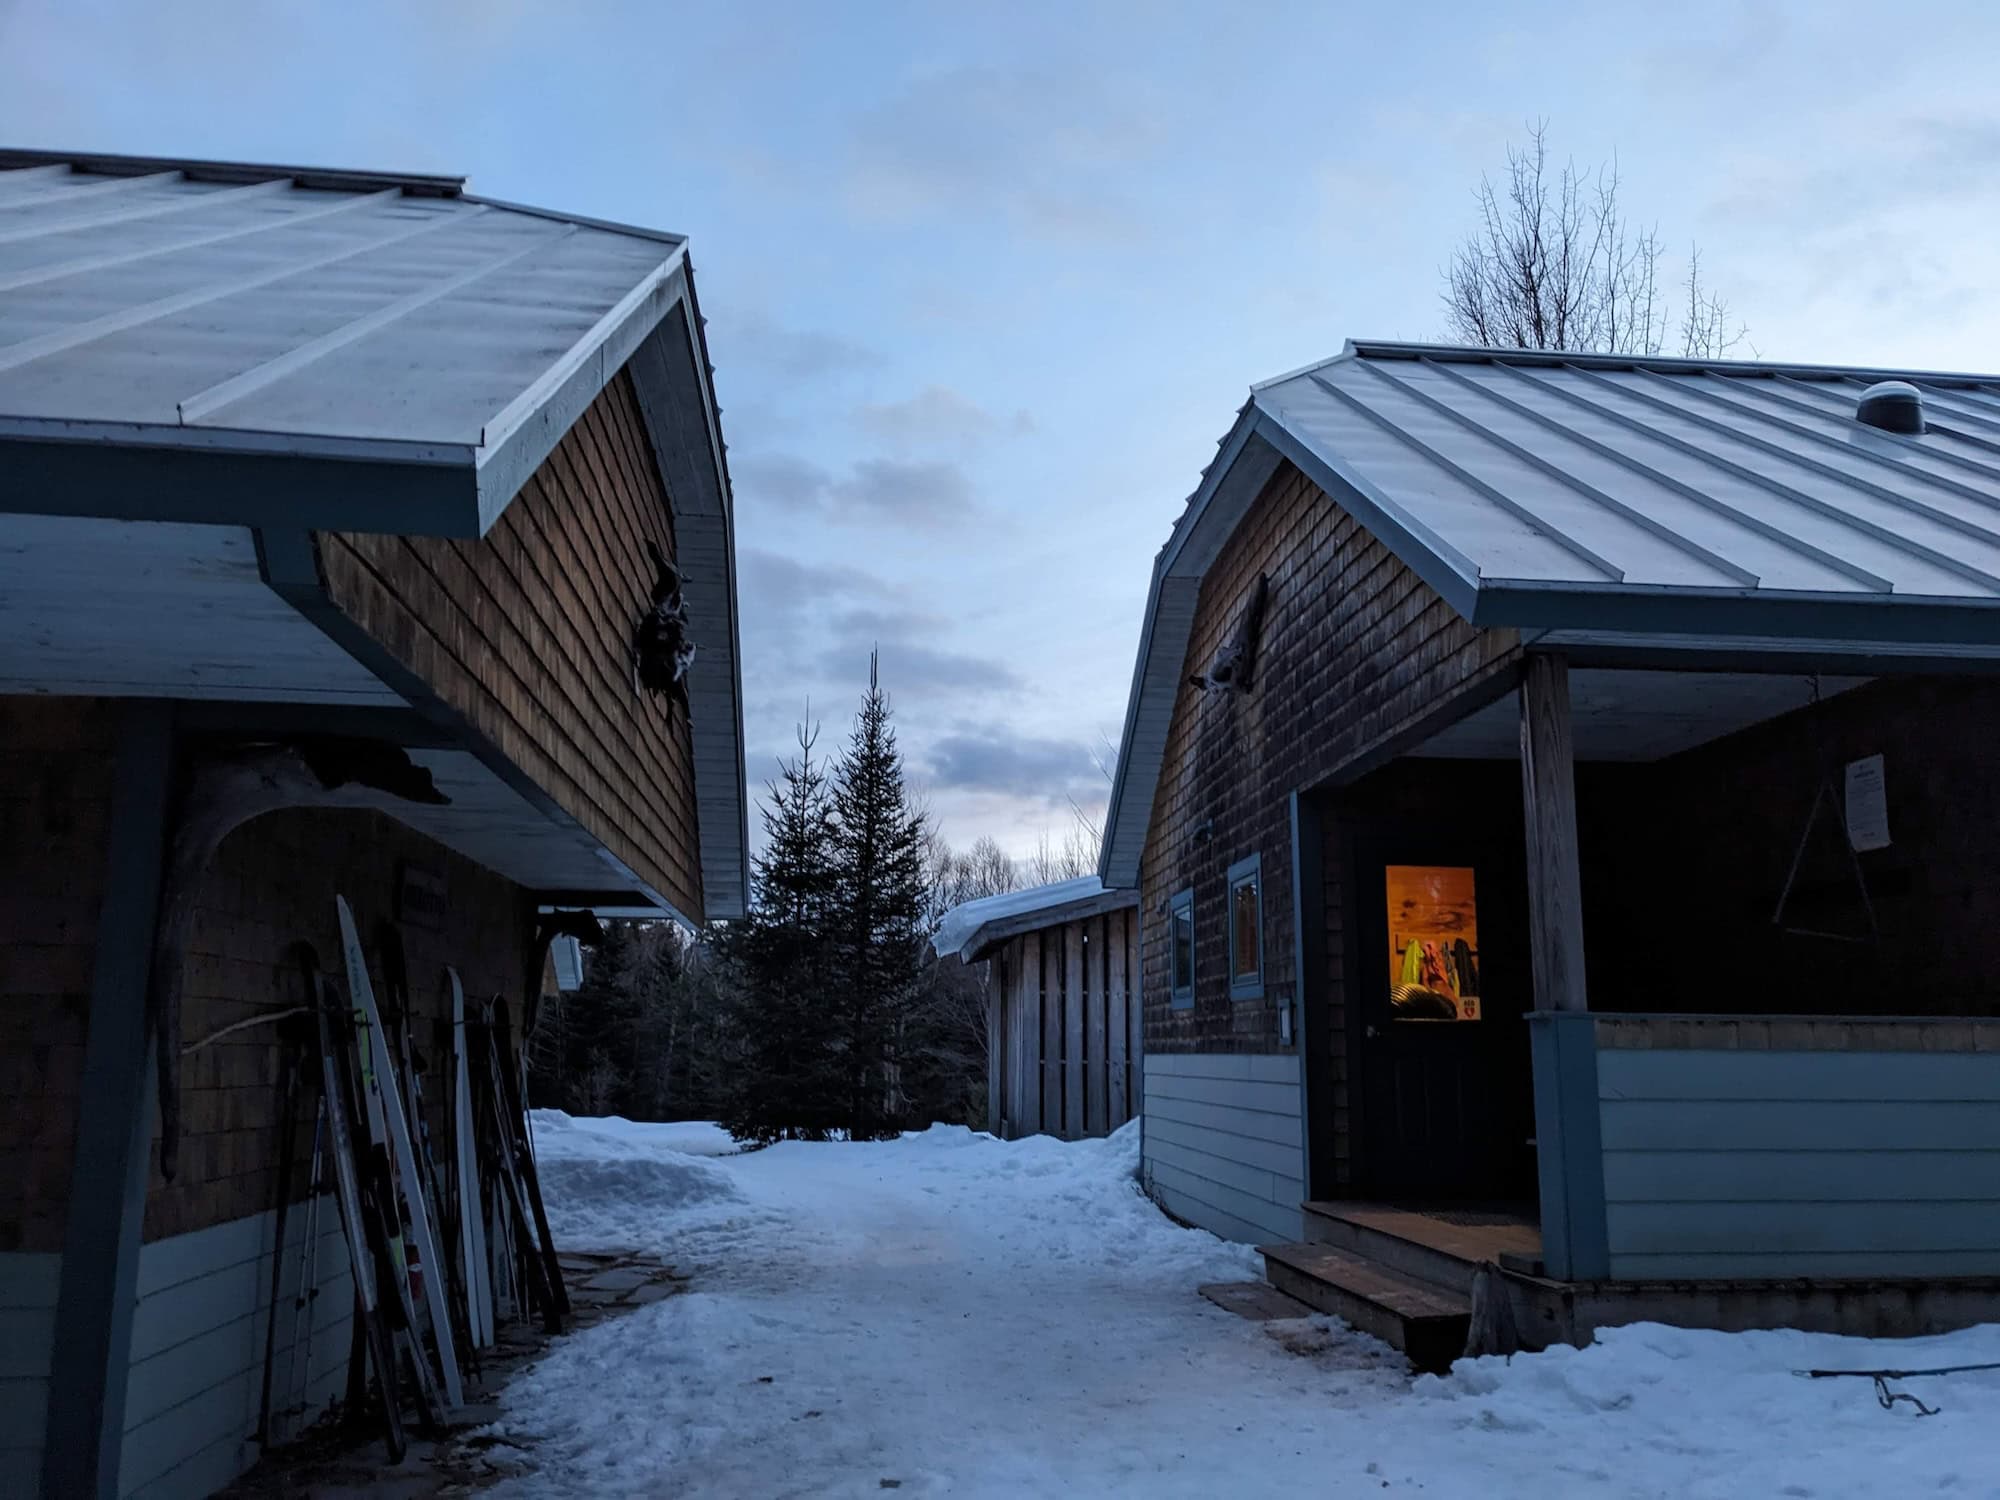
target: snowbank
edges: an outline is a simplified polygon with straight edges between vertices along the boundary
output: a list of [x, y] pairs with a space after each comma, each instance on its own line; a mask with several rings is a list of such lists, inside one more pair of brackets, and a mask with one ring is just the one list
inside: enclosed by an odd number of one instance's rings
[[692, 1207], [741, 1198], [737, 1184], [726, 1172], [675, 1143], [685, 1141], [710, 1156], [720, 1155], [713, 1137], [724, 1134], [710, 1124], [647, 1125], [615, 1118], [578, 1119], [556, 1110], [533, 1111], [536, 1161], [552, 1233], [559, 1248], [583, 1250], [602, 1248], [658, 1248], [674, 1216]]
[[736, 1154], [742, 1148], [722, 1126], [708, 1121], [637, 1122], [618, 1117], [574, 1117], [561, 1110], [539, 1109], [531, 1112], [533, 1124], [538, 1134], [544, 1127], [576, 1131], [650, 1145], [689, 1155], [710, 1157]]

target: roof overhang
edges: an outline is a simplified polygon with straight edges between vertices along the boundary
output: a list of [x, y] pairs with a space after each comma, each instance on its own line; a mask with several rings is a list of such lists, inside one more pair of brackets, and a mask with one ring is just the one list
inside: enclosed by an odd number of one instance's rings
[[479, 445], [0, 415], [0, 512], [261, 526], [277, 523], [315, 529], [482, 538], [573, 423], [654, 331], [693, 300], [682, 246], [487, 425]]
[[[254, 533], [265, 581], [321, 626], [357, 662], [424, 712], [424, 686], [365, 640], [334, 632], [311, 550], [311, 532], [342, 531], [476, 538], [484, 536], [565, 434], [622, 368], [629, 368], [672, 514], [696, 656], [688, 682], [704, 912], [680, 914], [613, 860], [593, 907], [621, 897], [629, 908], [693, 920], [739, 916], [748, 906], [748, 828], [731, 491], [703, 326], [683, 237], [465, 196], [462, 178], [76, 153], [0, 150], [0, 170], [57, 167], [121, 178], [173, 173], [196, 182], [291, 185], [340, 193], [448, 199], [610, 231], [649, 243], [638, 260], [645, 268], [600, 316], [484, 422], [474, 443], [0, 414], [0, 513], [246, 527]], [[467, 748], [547, 817], [562, 817], [494, 746], [477, 742], [466, 725], [448, 725], [452, 743]], [[260, 367], [272, 378], [299, 368], [285, 355]]]

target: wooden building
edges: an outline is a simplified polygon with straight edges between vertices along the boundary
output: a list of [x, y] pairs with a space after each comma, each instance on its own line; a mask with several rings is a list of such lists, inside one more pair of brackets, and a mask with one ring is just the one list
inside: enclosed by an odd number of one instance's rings
[[1156, 563], [1108, 825], [1104, 882], [1141, 894], [1146, 1178], [1164, 1206], [1229, 1237], [1267, 1243], [1278, 1284], [1401, 1341], [1461, 1338], [1477, 1267], [1492, 1261], [1532, 1343], [1635, 1317], [1906, 1331], [2000, 1313], [2000, 789], [1993, 753], [2000, 697], [2000, 384], [1987, 377], [1355, 344], [1335, 359], [1255, 388]]
[[1139, 1089], [1140, 1012], [1136, 999], [1137, 948], [1136, 893], [1105, 889], [1098, 877], [1088, 876], [966, 902], [945, 915], [933, 944], [939, 955], [986, 966], [988, 1061], [988, 1130], [1006, 1140], [1044, 1132], [1071, 1138], [1104, 1136], [1136, 1115]]
[[[547, 913], [559, 907], [700, 921], [744, 910], [746, 831], [730, 490], [687, 247], [680, 237], [474, 198], [457, 178], [0, 151], [0, 1063], [0, 1415], [0, 1492], [102, 1497], [205, 1495], [253, 1462], [273, 1256], [306, 1264], [296, 1242], [276, 1247], [278, 1014], [301, 1000], [291, 948], [302, 939], [337, 971], [336, 893], [351, 901], [372, 960], [400, 945], [419, 1039], [450, 1027], [440, 977], [454, 964], [469, 994], [522, 1006], [541, 991]], [[337, 1214], [325, 1206], [310, 1326], [278, 1340], [296, 1381], [293, 1430], [342, 1385], [351, 1297]], [[291, 1182], [307, 1183], [308, 1119]]]

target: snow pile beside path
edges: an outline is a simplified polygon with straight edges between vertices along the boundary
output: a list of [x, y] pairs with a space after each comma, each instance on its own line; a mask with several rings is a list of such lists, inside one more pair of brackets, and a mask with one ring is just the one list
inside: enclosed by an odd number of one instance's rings
[[699, 1145], [714, 1146], [710, 1137], [681, 1125], [653, 1126], [617, 1119], [578, 1119], [556, 1110], [533, 1111], [537, 1165], [553, 1236], [560, 1248], [645, 1248], [660, 1244], [668, 1218], [692, 1207], [740, 1198], [739, 1188], [726, 1170], [664, 1142], [690, 1136]]
[[1588, 1349], [1557, 1346], [1535, 1356], [1460, 1361], [1446, 1376], [1419, 1378], [1412, 1393], [1428, 1400], [1403, 1416], [1419, 1431], [1439, 1408], [1452, 1424], [1509, 1436], [1526, 1444], [1555, 1440], [1583, 1458], [1598, 1450], [1584, 1477], [1609, 1492], [1644, 1475], [1656, 1476], [1659, 1493], [1689, 1496], [1880, 1496], [1928, 1493], [2000, 1494], [2000, 1449], [1991, 1414], [2000, 1407], [2000, 1370], [1890, 1382], [1941, 1410], [1926, 1421], [1906, 1402], [1885, 1413], [1868, 1378], [1811, 1380], [1799, 1372], [1811, 1369], [1926, 1369], [2000, 1363], [2000, 1324], [1926, 1338], [1874, 1340], [1783, 1330], [1730, 1333], [1638, 1324], [1601, 1330]]
[[907, 1179], [969, 1221], [983, 1242], [986, 1258], [1031, 1259], [1047, 1267], [1118, 1269], [1134, 1285], [1262, 1277], [1261, 1261], [1250, 1247], [1225, 1242], [1206, 1231], [1179, 1226], [1146, 1197], [1140, 1187], [1141, 1125], [1135, 1119], [1106, 1138], [1065, 1141], [1045, 1134], [1008, 1143], [964, 1127], [940, 1126], [860, 1149], [872, 1152], [879, 1181]]

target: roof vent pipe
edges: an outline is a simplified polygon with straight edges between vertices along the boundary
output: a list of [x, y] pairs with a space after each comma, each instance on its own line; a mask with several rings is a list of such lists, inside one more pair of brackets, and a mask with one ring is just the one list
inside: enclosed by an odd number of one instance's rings
[[1926, 431], [1921, 393], [1916, 386], [1902, 380], [1885, 380], [1869, 386], [1857, 399], [1856, 420], [1862, 424], [1897, 434], [1918, 435]]

